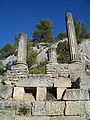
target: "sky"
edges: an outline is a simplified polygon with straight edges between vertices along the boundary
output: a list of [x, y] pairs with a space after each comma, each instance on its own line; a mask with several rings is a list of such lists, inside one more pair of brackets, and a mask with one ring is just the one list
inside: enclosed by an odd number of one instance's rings
[[14, 35], [18, 35], [19, 32], [24, 32], [26, 33], [28, 37], [32, 38], [32, 34], [35, 29], [35, 26], [41, 19], [46, 18], [50, 19], [53, 23], [53, 32], [54, 36], [57, 36], [60, 32], [64, 32], [66, 31], [65, 14], [68, 12], [72, 12], [73, 16], [75, 16], [76, 19], [79, 20], [84, 23], [90, 28], [90, 0], [0, 0], [0, 48], [1, 48], [8, 42], [14, 42]]

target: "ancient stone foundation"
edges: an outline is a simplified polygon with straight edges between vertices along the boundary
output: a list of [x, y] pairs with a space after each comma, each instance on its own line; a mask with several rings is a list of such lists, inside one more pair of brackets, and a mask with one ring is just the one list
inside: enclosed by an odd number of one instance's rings
[[[21, 34], [18, 50], [18, 60], [16, 64], [17, 65], [12, 66], [11, 69], [6, 72], [3, 77], [2, 83], [0, 86], [0, 120], [90, 120], [90, 85], [88, 85], [84, 82], [86, 79], [85, 65], [81, 63], [78, 60], [78, 56], [77, 45], [75, 36], [74, 32], [75, 32], [73, 27], [74, 27], [71, 13], [68, 13], [67, 16], [69, 35], [69, 43], [70, 49], [71, 63], [67, 64], [58, 64], [57, 61], [56, 48], [53, 44], [49, 50], [49, 61], [47, 65], [46, 66], [46, 74], [28, 74], [28, 68], [26, 64], [26, 48], [25, 36]], [[23, 55], [19, 53], [24, 52], [25, 51]], [[88, 83], [90, 83], [88, 79]]]

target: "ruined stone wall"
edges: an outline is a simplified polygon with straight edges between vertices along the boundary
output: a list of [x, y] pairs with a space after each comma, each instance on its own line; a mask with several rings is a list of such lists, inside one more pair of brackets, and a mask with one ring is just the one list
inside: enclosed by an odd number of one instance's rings
[[[20, 36], [24, 38], [19, 40], [23, 44], [19, 44], [18, 61], [16, 65], [11, 67], [11, 70], [7, 71], [4, 75], [3, 80], [5, 81], [1, 81], [0, 86], [0, 120], [90, 120], [90, 93], [89, 76], [87, 80], [86, 68], [84, 64], [79, 61], [78, 60], [78, 55], [76, 39], [74, 26], [73, 19], [71, 13], [68, 13], [67, 16], [68, 37], [70, 49], [71, 64], [58, 64], [57, 62], [56, 47], [52, 45], [50, 52], [49, 61], [47, 65], [46, 66], [46, 74], [36, 75], [35, 74], [29, 75], [28, 73], [28, 69], [26, 63], [26, 48], [25, 37], [23, 36]], [[25, 49], [25, 52], [22, 56], [21, 52], [23, 51], [23, 53]]]
[[[4, 101], [6, 102], [0, 101], [0, 120], [83, 120], [87, 119], [85, 117], [86, 111], [88, 115], [89, 113], [90, 115], [89, 107], [90, 109], [89, 105], [90, 107], [90, 101], [52, 101], [54, 102], [50, 101], [49, 102], [47, 101], [39, 101], [31, 102], [15, 101]], [[24, 113], [23, 108], [26, 110], [26, 113]], [[88, 117], [87, 120], [89, 120]]]

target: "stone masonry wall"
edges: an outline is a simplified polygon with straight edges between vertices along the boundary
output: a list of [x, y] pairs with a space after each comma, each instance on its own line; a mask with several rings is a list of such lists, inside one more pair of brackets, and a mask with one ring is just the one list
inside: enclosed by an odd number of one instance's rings
[[69, 100], [63, 101], [36, 101], [32, 102], [16, 101], [0, 101], [0, 120], [89, 120], [90, 118], [89, 119], [90, 113], [90, 101], [86, 101], [82, 100], [78, 101], [78, 99], [74, 101], [67, 101]]

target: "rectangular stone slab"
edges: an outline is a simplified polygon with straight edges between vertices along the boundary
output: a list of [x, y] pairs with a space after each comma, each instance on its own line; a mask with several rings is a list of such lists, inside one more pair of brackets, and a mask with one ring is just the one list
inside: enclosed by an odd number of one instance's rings
[[0, 120], [14, 120], [15, 113], [13, 112], [15, 111], [4, 110], [0, 110]]
[[4, 99], [8, 99], [12, 94], [12, 87], [9, 85], [0, 85], [0, 97]]
[[64, 95], [63, 99], [66, 100], [89, 100], [89, 94], [87, 90], [79, 89], [66, 89], [65, 95]]
[[25, 92], [23, 87], [14, 87], [14, 91], [13, 96], [14, 100], [23, 100], [23, 99]]
[[41, 77], [32, 78], [34, 77], [30, 78], [26, 80], [27, 79], [23, 80], [19, 80], [19, 82], [17, 82], [16, 86], [21, 87], [53, 87], [53, 79], [49, 77], [46, 77], [42, 78], [44, 77], [39, 78]]
[[28, 117], [26, 116], [17, 116], [16, 115], [15, 120], [50, 120], [50, 117], [36, 117], [32, 116], [34, 117], [30, 116]]
[[70, 116], [79, 115], [84, 115], [85, 113], [85, 105], [84, 101], [70, 101], [66, 102], [66, 104], [65, 115], [72, 115]]
[[64, 88], [67, 87], [71, 87], [71, 80], [68, 78], [59, 77], [61, 78], [54, 80], [54, 87]]
[[88, 114], [90, 117], [90, 101], [85, 101], [86, 114]]
[[56, 117], [53, 117], [49, 120], [86, 120], [82, 117], [78, 116], [60, 116]]
[[45, 101], [47, 102], [43, 101], [35, 101], [37, 102], [33, 102], [32, 105], [32, 115], [37, 116], [45, 116], [43, 115], [47, 116], [51, 115], [49, 116], [58, 115], [63, 115], [64, 114], [65, 102], [59, 101]]

